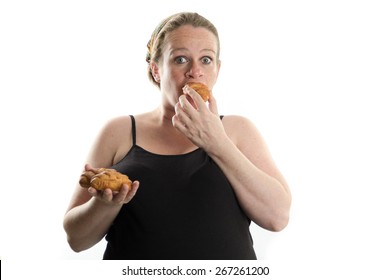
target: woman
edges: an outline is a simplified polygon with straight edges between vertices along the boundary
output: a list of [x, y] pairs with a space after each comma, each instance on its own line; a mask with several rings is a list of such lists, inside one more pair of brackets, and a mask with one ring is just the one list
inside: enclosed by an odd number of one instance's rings
[[219, 116], [215, 99], [212, 95], [206, 104], [195, 91], [187, 86], [187, 82], [200, 82], [212, 89], [217, 80], [220, 67], [219, 53], [220, 49], [217, 30], [208, 20], [195, 13], [180, 13], [165, 19], [154, 32], [148, 46], [147, 62], [150, 79], [158, 86], [162, 94], [162, 103], [155, 110], [135, 116], [123, 116], [110, 121], [103, 129], [88, 159], [85, 169], [95, 171], [101, 167], [110, 167], [129, 176], [134, 181], [132, 186], [123, 185], [119, 192], [115, 193], [108, 189], [102, 191], [77, 187], [64, 219], [64, 225], [71, 248], [76, 252], [88, 249], [106, 236], [108, 244], [103, 259], [256, 259], [249, 228], [251, 220], [263, 228], [273, 231], [281, 231], [288, 223], [291, 195], [286, 182], [272, 160], [265, 143], [254, 125], [247, 119], [237, 116]]

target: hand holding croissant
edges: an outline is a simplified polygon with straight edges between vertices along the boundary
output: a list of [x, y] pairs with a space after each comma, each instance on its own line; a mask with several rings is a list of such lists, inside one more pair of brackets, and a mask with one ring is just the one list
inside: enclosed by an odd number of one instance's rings
[[81, 176], [79, 182], [80, 185], [85, 188], [93, 187], [97, 190], [103, 190], [107, 188], [111, 189], [113, 191], [119, 191], [122, 185], [124, 184], [128, 185], [131, 190], [132, 182], [128, 177], [128, 176], [121, 173], [113, 169], [99, 168], [96, 173], [91, 170], [84, 171]]

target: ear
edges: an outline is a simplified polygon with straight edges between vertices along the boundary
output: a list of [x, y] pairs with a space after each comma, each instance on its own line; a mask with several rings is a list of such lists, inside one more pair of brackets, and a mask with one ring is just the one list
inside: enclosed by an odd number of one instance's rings
[[154, 62], [152, 62], [151, 65], [151, 72], [153, 77], [155, 81], [155, 82], [160, 83], [160, 77], [158, 65]]

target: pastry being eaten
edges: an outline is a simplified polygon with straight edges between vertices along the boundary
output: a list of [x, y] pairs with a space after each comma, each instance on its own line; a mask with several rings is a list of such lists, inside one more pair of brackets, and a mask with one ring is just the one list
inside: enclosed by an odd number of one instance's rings
[[187, 85], [196, 91], [202, 98], [205, 102], [209, 100], [211, 92], [205, 84], [193, 82], [191, 82], [187, 83]]
[[127, 184], [131, 189], [132, 181], [128, 177], [128, 176], [121, 173], [113, 169], [100, 168], [96, 174], [92, 171], [84, 171], [80, 178], [79, 183], [82, 187], [87, 188], [92, 187], [98, 190], [103, 190], [107, 188], [111, 189], [113, 191], [119, 191], [123, 184]]

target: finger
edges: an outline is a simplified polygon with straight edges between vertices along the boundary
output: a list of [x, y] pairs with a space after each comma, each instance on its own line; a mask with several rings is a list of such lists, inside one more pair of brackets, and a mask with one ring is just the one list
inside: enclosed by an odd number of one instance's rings
[[95, 188], [91, 187], [89, 187], [88, 190], [89, 194], [94, 197], [97, 197], [98, 193], [98, 192]]
[[195, 105], [195, 109], [198, 111], [201, 111], [207, 108], [201, 96], [193, 89], [187, 85], [183, 88], [183, 90], [184, 94], [189, 96], [189, 97]]
[[[177, 119], [178, 120], [182, 123], [184, 124], [188, 123], [191, 119], [191, 118], [184, 110], [179, 101], [175, 106], [175, 111]], [[187, 104], [188, 106], [193, 107], [191, 106]], [[182, 99], [186, 99], [185, 97]], [[185, 102], [184, 100], [183, 102]]]
[[95, 168], [91, 165], [88, 163], [86, 164], [85, 165], [85, 171], [91, 171], [95, 174], [99, 173], [99, 168]]
[[140, 185], [141, 184], [137, 181], [134, 181], [132, 184], [131, 189], [127, 194], [125, 200], [124, 198], [124, 203], [128, 203], [135, 195]]
[[104, 191], [100, 191], [92, 187], [90, 187], [89, 186], [88, 191], [91, 196], [96, 198], [100, 200], [107, 200], [107, 194], [105, 197], [105, 189]]
[[184, 133], [186, 130], [187, 129], [185, 125], [182, 123], [177, 115], [174, 115], [172, 118], [172, 122], [173, 126], [181, 132]]
[[[186, 127], [186, 122], [187, 124], [190, 120], [190, 117], [184, 111], [180, 104], [180, 102], [178, 102], [175, 106], [175, 114], [172, 118], [172, 122], [174, 127], [180, 129], [178, 130], [183, 131]], [[184, 98], [185, 100], [185, 97]]]
[[123, 184], [118, 193], [114, 196], [113, 197], [113, 202], [119, 203], [125, 200], [126, 197], [128, 193], [130, 188], [127, 184]]
[[193, 100], [189, 94], [185, 93], [179, 97], [179, 102], [180, 106], [185, 113], [189, 115], [193, 113], [198, 111], [198, 106], [194, 100]]
[[113, 194], [111, 189], [107, 188], [102, 192], [102, 200], [109, 202], [112, 201], [113, 197]]
[[90, 171], [94, 168], [88, 163], [87, 164], [86, 163], [84, 167], [85, 171]]

